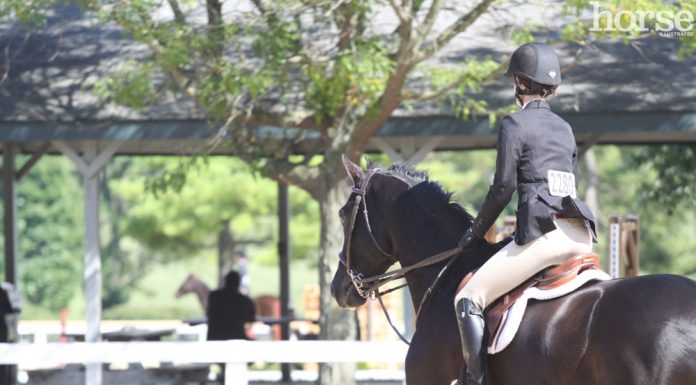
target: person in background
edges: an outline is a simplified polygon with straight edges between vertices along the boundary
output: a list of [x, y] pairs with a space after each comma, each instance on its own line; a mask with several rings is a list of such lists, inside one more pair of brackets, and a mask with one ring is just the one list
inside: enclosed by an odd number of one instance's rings
[[211, 291], [209, 295], [207, 315], [208, 321], [208, 325], [207, 340], [249, 339], [245, 326], [255, 320], [255, 306], [252, 300], [247, 296], [239, 292], [240, 280], [240, 275], [235, 271], [231, 271], [225, 277], [225, 283], [222, 289]]
[[235, 254], [233, 258], [233, 262], [236, 270], [239, 274], [240, 278], [240, 292], [245, 295], [250, 295], [250, 278], [248, 274], [248, 259], [244, 251], [240, 251]]

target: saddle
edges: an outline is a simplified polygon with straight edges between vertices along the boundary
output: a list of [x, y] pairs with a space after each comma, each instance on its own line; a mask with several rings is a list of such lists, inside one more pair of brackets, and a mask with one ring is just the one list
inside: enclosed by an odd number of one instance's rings
[[[496, 336], [501, 326], [501, 322], [506, 312], [523, 294], [528, 289], [534, 287], [540, 290], [549, 290], [563, 285], [575, 279], [581, 272], [592, 269], [602, 270], [599, 264], [599, 256], [594, 253], [589, 253], [576, 256], [561, 265], [553, 266], [547, 268], [503, 296], [490, 305], [484, 312], [489, 336]], [[468, 283], [475, 271], [466, 275], [460, 284], [458, 290]]]

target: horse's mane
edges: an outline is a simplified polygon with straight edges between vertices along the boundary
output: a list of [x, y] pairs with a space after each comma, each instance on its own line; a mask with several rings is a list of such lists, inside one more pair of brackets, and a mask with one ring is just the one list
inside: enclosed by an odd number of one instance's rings
[[438, 183], [430, 180], [428, 172], [424, 170], [417, 170], [408, 164], [400, 163], [394, 163], [381, 173], [392, 176], [402, 180], [409, 185], [411, 191], [416, 194], [420, 203], [431, 208], [429, 210], [436, 210], [443, 206], [451, 210], [462, 216], [468, 225], [473, 221], [473, 216], [461, 206], [451, 200], [452, 193], [446, 190]]

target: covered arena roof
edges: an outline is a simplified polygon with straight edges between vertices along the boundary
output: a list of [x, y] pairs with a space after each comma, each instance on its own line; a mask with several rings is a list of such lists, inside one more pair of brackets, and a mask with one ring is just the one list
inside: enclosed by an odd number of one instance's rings
[[[146, 59], [149, 54], [147, 48], [129, 39], [113, 24], [101, 24], [72, 5], [58, 10], [48, 21], [48, 28], [33, 32], [24, 42], [26, 32], [16, 25], [0, 25], [0, 63], [7, 64], [6, 78], [0, 82], [0, 142], [18, 142], [22, 151], [31, 152], [40, 147], [42, 142], [54, 140], [71, 141], [77, 147], [84, 140], [124, 141], [118, 152], [124, 154], [182, 154], [201, 148], [217, 132], [188, 101], [170, 97], [139, 112], [100, 100], [90, 89], [94, 82], [129, 61]], [[630, 45], [619, 43], [602, 43], [585, 49], [574, 59], [580, 46], [565, 44], [556, 47], [562, 59], [564, 83], [552, 101], [552, 108], [571, 123], [580, 143], [641, 143], [696, 142], [696, 57], [677, 59], [677, 41], [661, 38], [634, 40]], [[486, 118], [475, 120], [460, 120], [439, 104], [414, 104], [413, 109], [399, 109], [369, 144], [369, 151], [383, 150], [385, 143], [394, 148], [417, 147], [423, 142], [436, 138], [432, 145], [437, 150], [453, 150], [494, 147], [495, 131]], [[467, 33], [454, 40], [435, 60], [440, 64], [456, 66], [465, 58], [490, 55], [503, 61], [514, 46], [500, 35], [500, 13], [483, 16]], [[485, 100], [492, 106], [511, 104], [511, 87], [507, 79], [501, 78], [485, 87]], [[523, 11], [542, 19], [553, 35], [562, 22], [548, 12], [558, 12], [561, 2], [555, 1], [543, 11], [534, 8]], [[231, 148], [219, 147], [217, 153], [231, 153]]]

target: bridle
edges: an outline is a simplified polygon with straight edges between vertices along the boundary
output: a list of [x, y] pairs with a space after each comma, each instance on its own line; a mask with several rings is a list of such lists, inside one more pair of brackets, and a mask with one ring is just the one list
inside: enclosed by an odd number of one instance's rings
[[407, 286], [407, 283], [394, 287], [382, 292], [378, 291], [380, 287], [391, 281], [404, 278], [407, 273], [416, 269], [436, 264], [445, 260], [449, 259], [448, 263], [441, 269], [436, 278], [426, 291], [417, 308], [415, 319], [417, 325], [418, 317], [422, 308], [440, 279], [462, 250], [457, 247], [439, 253], [412, 265], [370, 277], [366, 277], [351, 266], [351, 243], [360, 205], [363, 204], [363, 213], [368, 233], [377, 250], [393, 262], [397, 262], [397, 258], [383, 249], [376, 240], [371, 228], [368, 211], [366, 197], [372, 177], [379, 172], [379, 167], [368, 170], [358, 186], [353, 187], [352, 191], [356, 196], [352, 207], [346, 232], [345, 253], [339, 252], [339, 260], [344, 266], [358, 294], [365, 299], [377, 299], [381, 306], [392, 328], [405, 343], [410, 344], [397, 329], [393, 324], [381, 298], [384, 295]]
[[352, 269], [351, 262], [351, 250], [352, 238], [360, 204], [363, 203], [363, 213], [368, 233], [374, 245], [379, 252], [394, 262], [397, 262], [392, 254], [386, 252], [378, 243], [371, 229], [366, 199], [366, 196], [371, 178], [381, 170], [378, 168], [369, 170], [361, 181], [360, 186], [353, 187], [352, 191], [356, 196], [351, 212], [346, 235], [345, 252], [345, 256], [342, 251], [339, 254], [339, 260], [345, 267], [347, 272], [350, 277], [352, 282], [360, 296], [366, 299], [370, 298], [374, 299], [376, 286], [368, 285], [372, 278], [367, 278], [362, 274]]

